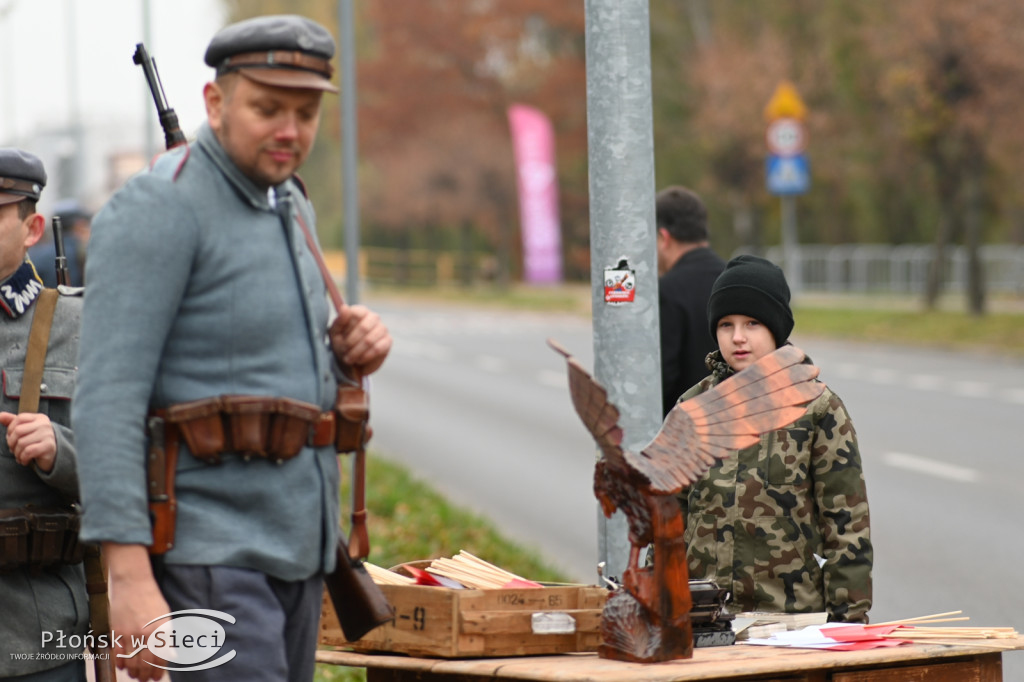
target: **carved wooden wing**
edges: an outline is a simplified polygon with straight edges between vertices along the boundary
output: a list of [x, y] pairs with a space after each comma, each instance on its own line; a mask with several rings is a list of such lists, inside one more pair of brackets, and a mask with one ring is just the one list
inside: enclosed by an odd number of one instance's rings
[[594, 438], [605, 457], [616, 459], [622, 457], [621, 443], [623, 438], [623, 432], [618, 423], [620, 414], [616, 406], [609, 402], [607, 392], [566, 349], [552, 339], [548, 339], [548, 345], [566, 358], [569, 384], [572, 402], [581, 419]]
[[761, 434], [784, 427], [804, 414], [806, 405], [823, 393], [826, 384], [814, 380], [820, 371], [816, 366], [804, 363], [805, 353], [793, 345], [780, 348], [706, 392], [676, 405], [668, 414], [658, 434], [639, 454], [628, 452], [624, 455], [628, 463], [649, 478], [652, 491], [672, 495], [697, 480], [718, 459], [724, 458], [731, 452], [757, 443]]

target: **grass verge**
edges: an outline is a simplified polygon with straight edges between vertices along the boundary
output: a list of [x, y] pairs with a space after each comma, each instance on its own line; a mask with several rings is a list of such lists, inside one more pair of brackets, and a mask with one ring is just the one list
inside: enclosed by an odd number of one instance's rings
[[799, 333], [853, 341], [888, 343], [953, 350], [1003, 354], [1024, 358], [1024, 314], [1006, 313], [990, 313], [979, 318], [959, 312], [942, 310], [931, 311], [841, 308], [837, 306], [797, 307], [795, 314]]
[[[367, 479], [366, 496], [369, 513], [370, 561], [385, 568], [408, 561], [450, 556], [464, 550], [519, 575], [539, 581], [564, 582], [566, 577], [542, 562], [535, 553], [503, 537], [485, 520], [466, 510], [452, 505], [429, 486], [411, 476], [406, 469], [371, 454], [367, 456]], [[319, 665], [315, 681], [326, 682], [365, 680], [365, 670]], [[343, 484], [342, 500], [350, 500], [347, 479]]]

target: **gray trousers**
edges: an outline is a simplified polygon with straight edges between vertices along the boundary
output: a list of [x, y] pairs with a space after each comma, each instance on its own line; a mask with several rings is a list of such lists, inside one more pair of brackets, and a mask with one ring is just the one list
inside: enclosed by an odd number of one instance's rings
[[[9, 682], [86, 682], [86, 662], [77, 660], [46, 671], [11, 677], [1, 678]], [[92, 665], [92, 661], [88, 661], [88, 665]]]
[[190, 682], [218, 681], [312, 682], [314, 675], [324, 577], [319, 573], [306, 580], [293, 582], [282, 581], [253, 570], [219, 566], [164, 565], [156, 571], [161, 590], [172, 611], [191, 609], [211, 609], [229, 614], [236, 619], [235, 624], [223, 623], [225, 641], [216, 658], [233, 650], [237, 653], [231, 660], [219, 666], [200, 671], [174, 672], [171, 664], [172, 679]]

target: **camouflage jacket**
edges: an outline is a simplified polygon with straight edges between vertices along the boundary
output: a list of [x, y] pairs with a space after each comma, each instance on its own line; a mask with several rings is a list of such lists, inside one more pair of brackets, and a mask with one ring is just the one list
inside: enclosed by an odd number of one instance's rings
[[[711, 579], [732, 592], [734, 611], [827, 612], [830, 621], [866, 622], [872, 598], [872, 551], [865, 484], [854, 426], [840, 398], [828, 389], [808, 406], [806, 414], [788, 427], [761, 436], [761, 442], [715, 464], [704, 477], [679, 495], [686, 521], [685, 536], [690, 579]], [[714, 372], [684, 394], [681, 401], [703, 392], [733, 374], [717, 350], [708, 357]]]

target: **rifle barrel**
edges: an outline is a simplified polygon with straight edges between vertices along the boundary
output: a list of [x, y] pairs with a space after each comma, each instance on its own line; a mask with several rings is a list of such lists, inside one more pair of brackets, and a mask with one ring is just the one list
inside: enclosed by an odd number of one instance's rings
[[176, 114], [172, 108], [168, 106], [156, 66], [155, 61], [148, 53], [143, 43], [138, 43], [133, 58], [133, 62], [142, 67], [146, 79], [157, 110], [159, 120], [165, 136], [165, 148], [170, 149], [186, 143], [186, 139], [180, 128]]
[[55, 262], [56, 278], [58, 285], [62, 285], [66, 286], [70, 285], [70, 276], [64, 246], [62, 223], [60, 216], [54, 216], [52, 220], [52, 227], [55, 249]]

